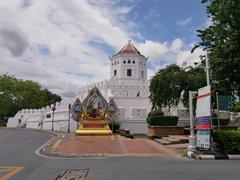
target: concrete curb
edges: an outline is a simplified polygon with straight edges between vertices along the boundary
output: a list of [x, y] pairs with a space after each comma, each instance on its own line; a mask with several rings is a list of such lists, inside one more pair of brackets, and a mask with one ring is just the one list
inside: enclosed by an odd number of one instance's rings
[[187, 156], [190, 158], [197, 160], [240, 160], [240, 155], [198, 155], [195, 153], [191, 151], [187, 151]]

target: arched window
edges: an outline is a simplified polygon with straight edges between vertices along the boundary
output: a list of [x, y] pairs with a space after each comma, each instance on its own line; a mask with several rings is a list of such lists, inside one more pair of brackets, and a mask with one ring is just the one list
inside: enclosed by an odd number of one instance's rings
[[124, 59], [123, 63], [126, 64], [126, 61]]
[[130, 62], [132, 61], [128, 60], [128, 64], [132, 63]]
[[133, 61], [133, 64], [135, 64], [135, 61]]

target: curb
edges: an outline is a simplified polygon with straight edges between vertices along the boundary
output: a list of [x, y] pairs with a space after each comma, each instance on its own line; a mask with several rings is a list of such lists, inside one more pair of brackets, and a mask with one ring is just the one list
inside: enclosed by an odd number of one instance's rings
[[187, 156], [192, 159], [199, 160], [240, 160], [240, 155], [198, 155], [195, 153], [191, 151], [187, 151]]

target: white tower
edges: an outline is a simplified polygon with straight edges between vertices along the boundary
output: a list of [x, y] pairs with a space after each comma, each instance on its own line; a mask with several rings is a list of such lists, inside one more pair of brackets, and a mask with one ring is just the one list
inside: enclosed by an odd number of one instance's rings
[[119, 106], [128, 107], [137, 107], [142, 106], [146, 107], [146, 102], [143, 101], [149, 101], [148, 96], [148, 92], [147, 69], [146, 65], [147, 61], [147, 58], [139, 52], [133, 44], [129, 40], [128, 43], [117, 53], [110, 57], [111, 65], [111, 78], [109, 84], [109, 88], [111, 88], [114, 98]]
[[[129, 80], [135, 82], [137, 81], [135, 80], [142, 81], [146, 81], [147, 79], [147, 70], [146, 66], [147, 58], [138, 51], [131, 42], [132, 41], [128, 41], [128, 43], [117, 53], [110, 57], [111, 65], [111, 77], [113, 78], [117, 78], [120, 80], [128, 80], [127, 83], [129, 83]], [[122, 83], [126, 83], [126, 81], [122, 81]]]

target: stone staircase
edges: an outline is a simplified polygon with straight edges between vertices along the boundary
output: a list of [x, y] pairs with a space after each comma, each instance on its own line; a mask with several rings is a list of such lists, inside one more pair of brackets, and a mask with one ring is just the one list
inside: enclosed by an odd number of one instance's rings
[[163, 145], [168, 145], [177, 144], [181, 144], [188, 143], [188, 136], [180, 135], [168, 135], [170, 136], [163, 137], [160, 139], [152, 139], [155, 141]]

